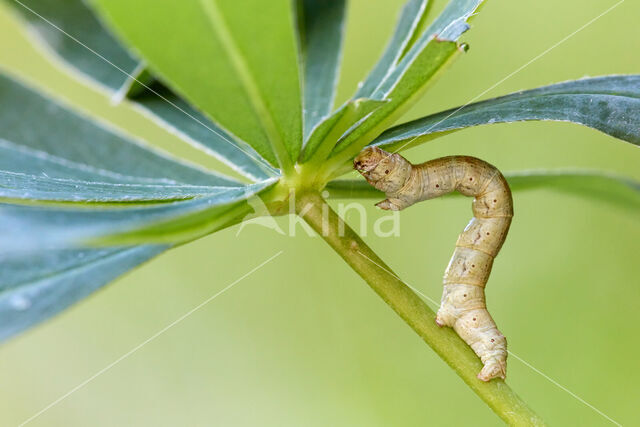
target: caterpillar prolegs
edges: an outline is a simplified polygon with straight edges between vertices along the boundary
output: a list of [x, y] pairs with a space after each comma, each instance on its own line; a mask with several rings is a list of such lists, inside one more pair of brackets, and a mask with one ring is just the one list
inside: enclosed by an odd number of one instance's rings
[[497, 377], [505, 378], [507, 353], [505, 337], [501, 334], [486, 307], [484, 290], [493, 264], [493, 260], [500, 250], [510, 226], [513, 212], [511, 191], [503, 175], [493, 166], [477, 158], [465, 156], [449, 156], [414, 165], [398, 154], [390, 154], [376, 147], [367, 147], [354, 159], [354, 166], [371, 185], [385, 193], [388, 198], [375, 205], [385, 210], [401, 210], [417, 202], [437, 197], [455, 191], [474, 198], [472, 208], [474, 216], [457, 240], [455, 251], [444, 275], [444, 287], [441, 304], [436, 317], [437, 325], [453, 327], [456, 332], [474, 351], [485, 365], [477, 377], [485, 382]]

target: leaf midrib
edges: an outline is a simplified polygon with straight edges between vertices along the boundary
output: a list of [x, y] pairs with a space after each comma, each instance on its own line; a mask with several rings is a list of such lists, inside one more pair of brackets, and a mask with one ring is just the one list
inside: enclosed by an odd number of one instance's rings
[[88, 181], [69, 178], [59, 178], [44, 176], [39, 176], [33, 174], [0, 170], [0, 174], [26, 177], [38, 181], [49, 181], [75, 185], [75, 184], [89, 187], [94, 186], [123, 187], [127, 187], [147, 189], [193, 189], [212, 190], [212, 191], [244, 188], [246, 185], [228, 186], [213, 186], [201, 185], [179, 184], [164, 184], [160, 182], [152, 184], [145, 183], [125, 182]]

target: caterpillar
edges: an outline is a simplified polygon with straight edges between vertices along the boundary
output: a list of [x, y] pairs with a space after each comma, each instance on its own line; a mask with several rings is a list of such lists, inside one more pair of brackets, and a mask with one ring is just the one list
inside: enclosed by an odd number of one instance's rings
[[391, 154], [375, 146], [365, 148], [354, 160], [354, 167], [368, 182], [388, 197], [375, 205], [386, 210], [401, 210], [417, 202], [434, 198], [455, 191], [474, 197], [472, 208], [474, 216], [458, 238], [455, 250], [444, 276], [444, 287], [440, 306], [435, 320], [438, 325], [451, 327], [474, 351], [484, 365], [477, 377], [485, 382], [498, 377], [505, 379], [506, 375], [507, 343], [486, 308], [484, 289], [491, 271], [493, 261], [504, 242], [512, 220], [513, 210], [511, 191], [505, 179], [498, 169], [483, 160], [467, 156], [449, 156], [414, 165], [397, 153]]

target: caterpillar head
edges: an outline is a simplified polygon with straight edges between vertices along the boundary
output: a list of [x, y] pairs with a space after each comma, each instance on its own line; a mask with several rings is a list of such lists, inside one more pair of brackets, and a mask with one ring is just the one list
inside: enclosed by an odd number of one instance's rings
[[375, 146], [369, 146], [362, 150], [358, 156], [354, 159], [354, 168], [372, 185], [376, 188], [386, 193], [394, 193], [400, 190], [404, 185], [410, 176], [411, 170], [411, 164], [405, 159], [397, 153], [389, 153]]

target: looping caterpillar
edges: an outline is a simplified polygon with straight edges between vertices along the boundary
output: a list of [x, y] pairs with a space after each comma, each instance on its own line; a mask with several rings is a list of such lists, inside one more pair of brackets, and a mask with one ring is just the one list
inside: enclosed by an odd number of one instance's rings
[[417, 202], [434, 198], [455, 191], [474, 198], [472, 208], [474, 217], [459, 236], [454, 253], [444, 275], [444, 288], [440, 306], [435, 320], [438, 325], [453, 327], [456, 332], [474, 351], [485, 365], [478, 375], [479, 380], [487, 381], [499, 377], [504, 379], [506, 375], [507, 346], [505, 337], [501, 334], [486, 307], [484, 290], [495, 258], [504, 242], [511, 223], [513, 208], [511, 191], [503, 175], [493, 166], [477, 158], [465, 156], [449, 156], [414, 165], [397, 153], [391, 154], [377, 147], [366, 147], [354, 160], [354, 168], [360, 172], [369, 183], [386, 194], [387, 198], [375, 205], [386, 210], [401, 210]]

